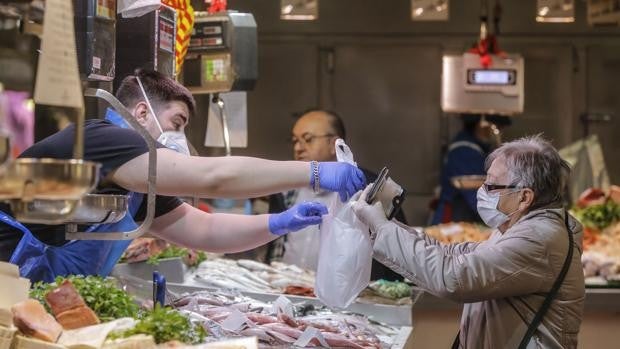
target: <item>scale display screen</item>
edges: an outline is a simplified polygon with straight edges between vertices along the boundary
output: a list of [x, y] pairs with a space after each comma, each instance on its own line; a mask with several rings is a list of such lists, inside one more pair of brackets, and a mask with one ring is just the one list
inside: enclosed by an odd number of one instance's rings
[[218, 21], [220, 22], [200, 22], [196, 23], [193, 29], [188, 50], [193, 52], [197, 52], [224, 49], [228, 46], [224, 33], [225, 29], [224, 28], [225, 22]]
[[516, 85], [516, 70], [492, 69], [469, 69], [467, 76], [467, 83], [471, 85]]
[[212, 57], [208, 55], [203, 55], [202, 58], [203, 70], [204, 74], [203, 77], [203, 81], [210, 83], [217, 82], [227, 82], [229, 79], [230, 71], [230, 63], [228, 55], [215, 55]]

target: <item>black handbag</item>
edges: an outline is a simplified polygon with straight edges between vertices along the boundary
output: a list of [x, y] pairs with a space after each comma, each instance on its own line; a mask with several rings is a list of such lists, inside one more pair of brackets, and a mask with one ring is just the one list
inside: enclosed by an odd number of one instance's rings
[[[569, 241], [569, 246], [566, 258], [559, 274], [541, 306], [535, 315], [518, 347], [520, 349], [525, 349], [534, 333], [542, 321], [543, 318], [549, 309], [551, 304], [563, 282], [570, 267], [570, 264], [572, 260], [574, 247], [574, 239], [568, 223], [568, 212], [565, 212], [564, 218], [566, 230], [567, 230]], [[457, 349], [460, 347], [460, 329], [453, 343], [451, 349]]]

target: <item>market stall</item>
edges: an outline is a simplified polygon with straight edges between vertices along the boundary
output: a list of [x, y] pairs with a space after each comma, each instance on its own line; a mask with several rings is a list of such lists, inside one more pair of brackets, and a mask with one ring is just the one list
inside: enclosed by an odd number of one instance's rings
[[[0, 254], [15, 264], [0, 264], [0, 348], [193, 348], [352, 347], [353, 348], [449, 347], [457, 332], [462, 305], [429, 294], [407, 281], [369, 281], [373, 245], [364, 225], [360, 245], [365, 248], [331, 248], [328, 258], [344, 250], [369, 268], [344, 268], [355, 299], [346, 307], [330, 307], [317, 290], [317, 273], [280, 262], [212, 256], [151, 238], [137, 239], [152, 229], [171, 226], [162, 218], [161, 196], [176, 195], [179, 205], [200, 206], [205, 217], [217, 211], [213, 208], [199, 205], [196, 190], [169, 186], [157, 195], [163, 172], [179, 162], [157, 167], [161, 146], [179, 150], [178, 144], [164, 142], [176, 134], [195, 162], [202, 154], [231, 156], [236, 144], [250, 147], [238, 153], [288, 160], [291, 142], [295, 148], [337, 137], [330, 132], [291, 136], [287, 124], [300, 110], [318, 104], [322, 108], [344, 110], [349, 128], [348, 143], [355, 146], [359, 169], [388, 167], [395, 178], [403, 179], [396, 191], [380, 199], [389, 218], [402, 207], [418, 229], [442, 244], [486, 241], [493, 231], [475, 221], [479, 218], [471, 199], [484, 184], [509, 189], [510, 183], [487, 183], [483, 161], [504, 140], [543, 132], [556, 149], [597, 131], [595, 125], [613, 125], [618, 106], [613, 94], [618, 59], [617, 30], [585, 27], [584, 20], [574, 20], [587, 11], [587, 24], [619, 24], [620, 12], [612, 0], [573, 2], [536, 1], [536, 19], [539, 23], [565, 23], [553, 28], [514, 19], [526, 6], [483, 0], [474, 5], [447, 1], [411, 1], [405, 12], [398, 5], [354, 4], [368, 11], [341, 12], [347, 5], [321, 4], [321, 21], [298, 25], [282, 21], [319, 19], [318, 0], [280, 2], [280, 13], [257, 1], [236, 2], [242, 11], [227, 10], [226, 0], [0, 0]], [[617, 127], [600, 127], [601, 145], [594, 135], [569, 147], [577, 166], [560, 153], [572, 165], [580, 186], [570, 185], [570, 195], [576, 195], [586, 186], [601, 186], [587, 191], [567, 206], [584, 227], [579, 251], [585, 280], [584, 316], [572, 314], [581, 321], [580, 344], [586, 347], [603, 347], [616, 342], [620, 325], [620, 187], [608, 185], [620, 168], [612, 161], [608, 177], [602, 153], [617, 154]], [[84, 137], [89, 117], [115, 128], [133, 128], [146, 163], [135, 182], [112, 179], [120, 165], [108, 146], [98, 161], [87, 160], [94, 138]], [[441, 164], [447, 164], [449, 152], [459, 147], [476, 152], [476, 162], [463, 155], [458, 165], [470, 165], [480, 172], [441, 176], [440, 185], [469, 191], [470, 221], [447, 219], [442, 224], [427, 223], [428, 201], [439, 189], [436, 186]], [[150, 70], [187, 90], [186, 114], [181, 128], [163, 130], [156, 88], [145, 89], [135, 68]], [[70, 144], [70, 153], [54, 146], [44, 157], [16, 157], [47, 134], [46, 123], [74, 123], [76, 132], [64, 133], [62, 144]], [[267, 185], [243, 194], [243, 208], [227, 206], [229, 191], [213, 191], [204, 196], [220, 204], [217, 208], [254, 217], [272, 210], [255, 211], [247, 197], [274, 187]], [[134, 75], [144, 101], [140, 114], [114, 95], [127, 75]], [[451, 143], [456, 117], [476, 116], [475, 132], [486, 133]], [[319, 186], [320, 167], [314, 158], [300, 182], [318, 196], [325, 189]], [[63, 270], [70, 258], [44, 259], [62, 245], [81, 263], [78, 272]], [[261, 244], [296, 231], [263, 227]], [[176, 234], [164, 236], [173, 241], [200, 224], [177, 224]], [[137, 119], [146, 115], [154, 117], [160, 130], [152, 132]], [[52, 281], [51, 272], [67, 276], [53, 282], [31, 284], [24, 276]], [[515, 11], [500, 33], [502, 7]], [[442, 207], [441, 219], [459, 212], [456, 204]], [[502, 134], [496, 116], [517, 126]], [[236, 241], [229, 222], [216, 229]], [[201, 249], [241, 250], [226, 243], [225, 248], [201, 244]], [[323, 257], [323, 275], [329, 275], [332, 259]], [[21, 255], [15, 253], [18, 243], [33, 249]], [[416, 23], [403, 23], [401, 15], [408, 13]], [[25, 231], [38, 228], [36, 243]], [[173, 174], [183, 179], [190, 165]], [[254, 167], [246, 184], [259, 177]], [[345, 149], [336, 141], [330, 148]]]
[[27, 292], [28, 281], [19, 278], [15, 266], [2, 263], [2, 281], [24, 284], [26, 288], [16, 289], [12, 292], [4, 291], [2, 305], [2, 348], [125, 348], [130, 346], [144, 348], [166, 347], [225, 348], [247, 348], [288, 346], [301, 347], [312, 346], [366, 348], [405, 348], [410, 339], [411, 327], [384, 324], [350, 312], [337, 312], [299, 298], [288, 299], [282, 296], [268, 301], [242, 294], [233, 290], [223, 291], [192, 290], [179, 286], [173, 287], [165, 296], [165, 306], [153, 302], [153, 283], [130, 276], [120, 277], [116, 280], [90, 276], [58, 277], [54, 283], [39, 282]]
[[[169, 289], [176, 293], [191, 292], [203, 290], [235, 290], [258, 300], [271, 302], [283, 295], [295, 302], [301, 302], [314, 306], [325, 306], [312, 294], [315, 282], [313, 272], [306, 271], [292, 265], [275, 262], [269, 265], [249, 260], [214, 259], [205, 261], [194, 267], [189, 267], [183, 263], [181, 258], [166, 258], [154, 263], [145, 262], [120, 264], [115, 267], [113, 275], [121, 279], [130, 278], [149, 280], [153, 272], [157, 270], [166, 275], [172, 275], [174, 281], [167, 283]], [[392, 325], [403, 326], [412, 326], [412, 309], [422, 292], [403, 282], [392, 282], [380, 280], [372, 283], [346, 311], [362, 314], [370, 319]]]

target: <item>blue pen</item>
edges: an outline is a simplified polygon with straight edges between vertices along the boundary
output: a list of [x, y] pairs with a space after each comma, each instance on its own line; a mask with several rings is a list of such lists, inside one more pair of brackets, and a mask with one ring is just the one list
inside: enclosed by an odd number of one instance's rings
[[165, 304], [166, 286], [166, 282], [165, 277], [157, 271], [153, 271], [153, 301], [154, 305], [159, 304], [162, 308]]

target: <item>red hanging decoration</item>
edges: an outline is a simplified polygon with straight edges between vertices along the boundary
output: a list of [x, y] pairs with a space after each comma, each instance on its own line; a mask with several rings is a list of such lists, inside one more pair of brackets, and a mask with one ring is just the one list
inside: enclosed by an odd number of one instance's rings
[[468, 52], [478, 54], [480, 57], [480, 63], [485, 69], [490, 67], [492, 64], [492, 59], [491, 55], [505, 56], [505, 52], [499, 49], [495, 35], [490, 34], [485, 38], [479, 40], [475, 46], [471, 48]]
[[213, 14], [219, 12], [226, 11], [227, 9], [227, 0], [211, 0], [210, 7], [209, 5], [208, 13]]
[[492, 64], [492, 55], [505, 56], [505, 52], [501, 51], [499, 48], [495, 34], [499, 34], [499, 25], [502, 13], [502, 8], [499, 0], [496, 1], [493, 11], [494, 17], [494, 32], [490, 34], [487, 30], [488, 22], [488, 12], [487, 1], [485, 0], [481, 4], [481, 16], [480, 18], [481, 22], [480, 35], [479, 41], [467, 52], [478, 54], [480, 57], [480, 63], [483, 68], [488, 69]]

